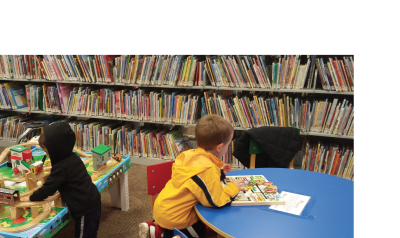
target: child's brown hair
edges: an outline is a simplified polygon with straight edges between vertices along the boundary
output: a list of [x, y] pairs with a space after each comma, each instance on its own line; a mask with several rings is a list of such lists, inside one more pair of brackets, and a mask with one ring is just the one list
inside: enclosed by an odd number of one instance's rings
[[45, 148], [46, 148], [46, 146], [44, 134], [41, 134], [38, 140], [39, 145], [42, 149]]
[[211, 114], [203, 117], [198, 121], [195, 130], [195, 134], [197, 145], [205, 150], [211, 150], [219, 144], [223, 143], [225, 144], [229, 142], [231, 134], [233, 133], [233, 129], [232, 125], [221, 116], [215, 114]]

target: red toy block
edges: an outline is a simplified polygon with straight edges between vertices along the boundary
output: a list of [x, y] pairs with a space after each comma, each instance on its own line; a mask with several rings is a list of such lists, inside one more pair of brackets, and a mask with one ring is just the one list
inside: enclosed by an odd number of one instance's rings
[[33, 158], [32, 157], [32, 152], [30, 150], [26, 150], [22, 152], [22, 156], [24, 160], [29, 159]]

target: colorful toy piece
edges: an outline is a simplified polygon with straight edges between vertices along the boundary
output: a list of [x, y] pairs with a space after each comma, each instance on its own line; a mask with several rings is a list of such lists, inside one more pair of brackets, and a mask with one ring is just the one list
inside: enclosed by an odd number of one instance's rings
[[43, 163], [42, 161], [38, 161], [30, 165], [30, 170], [32, 174], [37, 175], [35, 174], [40, 174], [43, 170]]
[[250, 184], [255, 185], [257, 184], [257, 180], [250, 180]]
[[15, 167], [12, 169], [14, 174], [19, 174], [20, 171], [19, 170], [17, 167]]
[[118, 162], [121, 162], [122, 160], [122, 158], [120, 154], [113, 154], [112, 158]]
[[111, 157], [111, 148], [105, 145], [101, 144], [100, 145], [92, 149], [93, 161], [93, 170], [97, 172], [98, 168], [99, 165], [103, 165], [107, 163], [107, 161], [109, 161]]
[[23, 154], [22, 156], [23, 151], [29, 150], [25, 147], [21, 146], [15, 146], [10, 149], [11, 153], [10, 158], [12, 166], [12, 168], [18, 167], [20, 165], [22, 158], [23, 160]]
[[248, 191], [249, 189], [249, 187], [247, 185], [243, 184], [244, 191]]
[[32, 152], [30, 150], [26, 150], [22, 152], [22, 157], [25, 162], [29, 164], [33, 163], [32, 162]]

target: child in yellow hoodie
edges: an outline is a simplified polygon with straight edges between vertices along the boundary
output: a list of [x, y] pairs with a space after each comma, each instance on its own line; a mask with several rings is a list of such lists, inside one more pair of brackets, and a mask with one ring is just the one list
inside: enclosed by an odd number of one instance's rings
[[232, 125], [220, 116], [213, 114], [201, 118], [198, 122], [195, 129], [195, 135], [198, 148], [186, 151], [180, 154], [175, 161], [172, 168], [172, 175], [170, 179], [155, 201], [153, 211], [153, 217], [156, 222], [146, 222], [139, 225], [139, 232], [140, 238], [169, 238], [173, 237], [173, 229], [176, 228], [180, 230], [188, 237], [197, 237], [201, 238], [205, 237], [206, 229], [205, 225], [199, 219], [195, 211], [194, 206], [199, 203], [208, 207], [221, 207], [229, 205], [240, 190], [244, 190], [242, 181], [236, 180], [223, 188], [221, 181], [225, 176], [224, 172], [230, 172], [230, 165], [223, 163], [219, 158], [226, 153], [233, 136], [233, 129]]

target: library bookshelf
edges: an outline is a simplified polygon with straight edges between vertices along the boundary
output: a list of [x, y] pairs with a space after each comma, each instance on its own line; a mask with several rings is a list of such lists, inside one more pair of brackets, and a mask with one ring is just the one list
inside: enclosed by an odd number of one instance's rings
[[[348, 97], [353, 97], [355, 92], [348, 92], [328, 91], [318, 88], [322, 85], [317, 86], [317, 78], [314, 79], [311, 87], [307, 89], [276, 89], [256, 88], [234, 87], [220, 87], [211, 85], [211, 84], [207, 77], [203, 77], [202, 86], [182, 86], [160, 85], [134, 84], [117, 82], [116, 79], [114, 82], [106, 83], [96, 83], [76, 81], [60, 80], [17, 79], [11, 78], [1, 78], [0, 83], [13, 82], [21, 82], [22, 84], [31, 83], [67, 83], [85, 86], [94, 85], [99, 85], [111, 87], [119, 87], [123, 86], [127, 87], [146, 88], [170, 89], [193, 90], [201, 91], [212, 90], [222, 90], [250, 92], [263, 92], [286, 93], [295, 93], [305, 95], [328, 95]], [[176, 123], [168, 122], [160, 122], [136, 120], [120, 118], [99, 116], [93, 116], [59, 113], [54, 113], [43, 111], [36, 111], [28, 110], [28, 108], [23, 108], [19, 109], [9, 110], [0, 109], [4, 111], [13, 111], [21, 113], [26, 113], [43, 114], [70, 117], [101, 119], [123, 121], [143, 123], [189, 126], [195, 126], [195, 124]], [[354, 136], [341, 135], [337, 135], [322, 133], [310, 132], [306, 131], [300, 133], [301, 136], [326, 138], [328, 140], [333, 138], [336, 139], [349, 141], [354, 140]], [[164, 162], [164, 160], [157, 158], [150, 158], [131, 156], [132, 163], [149, 165]], [[0, 146], [8, 147], [14, 145], [15, 141], [0, 140]], [[242, 131], [247, 130], [250, 128], [234, 127], [234, 131]]]

